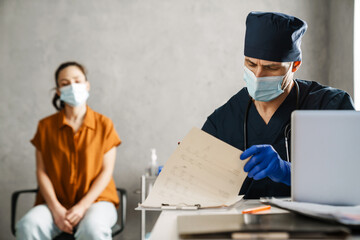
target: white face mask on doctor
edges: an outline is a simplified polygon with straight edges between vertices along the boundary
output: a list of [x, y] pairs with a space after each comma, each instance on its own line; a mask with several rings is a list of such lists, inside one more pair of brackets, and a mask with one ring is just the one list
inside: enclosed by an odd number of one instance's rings
[[260, 77], [256, 77], [254, 73], [245, 66], [244, 67], [244, 81], [245, 81], [247, 85], [247, 89], [249, 94], [254, 100], [258, 101], [267, 102], [272, 100], [278, 97], [278, 96], [284, 92], [282, 88], [282, 84], [287, 74], [279, 76]]
[[89, 96], [89, 93], [87, 89], [87, 85], [84, 83], [74, 83], [60, 88], [60, 99], [71, 106], [75, 107], [85, 103]]

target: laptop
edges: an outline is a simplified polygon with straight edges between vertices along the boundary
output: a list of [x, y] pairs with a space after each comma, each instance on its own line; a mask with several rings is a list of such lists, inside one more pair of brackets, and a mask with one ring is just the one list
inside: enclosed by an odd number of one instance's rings
[[291, 133], [291, 157], [292, 161], [291, 188], [292, 201], [308, 202], [335, 205], [360, 205], [360, 112], [344, 110], [322, 110], [318, 111], [312, 110], [300, 110], [292, 112], [291, 121], [292, 130]]

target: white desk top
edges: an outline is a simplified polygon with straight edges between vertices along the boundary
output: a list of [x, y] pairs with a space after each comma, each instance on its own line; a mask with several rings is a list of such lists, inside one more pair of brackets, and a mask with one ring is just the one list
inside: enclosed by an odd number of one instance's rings
[[[177, 232], [177, 216], [182, 215], [193, 215], [200, 214], [198, 215], [215, 214], [239, 214], [245, 209], [261, 206], [263, 205], [257, 200], [241, 200], [231, 208], [211, 209], [202, 209], [194, 211], [178, 210], [163, 210], [156, 223], [151, 233], [149, 240], [158, 240], [167, 239], [178, 240], [179, 238]], [[282, 213], [287, 211], [274, 207], [269, 210], [261, 212], [262, 214], [267, 213]]]

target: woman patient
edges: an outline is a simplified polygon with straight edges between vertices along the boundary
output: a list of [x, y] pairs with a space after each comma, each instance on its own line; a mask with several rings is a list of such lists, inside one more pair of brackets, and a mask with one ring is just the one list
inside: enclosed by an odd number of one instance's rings
[[36, 147], [36, 172], [39, 189], [34, 207], [16, 224], [16, 239], [51, 239], [63, 232], [74, 234], [76, 239], [111, 239], [111, 227], [117, 222], [117, 213], [116, 208], [119, 202], [114, 181], [112, 176], [116, 157], [116, 148], [121, 142], [110, 119], [92, 110], [86, 103], [89, 93], [90, 85], [87, 79], [84, 67], [76, 62], [67, 62], [60, 65], [55, 73], [56, 91], [53, 101], [54, 106], [58, 112], [39, 121], [37, 131], [31, 142]]

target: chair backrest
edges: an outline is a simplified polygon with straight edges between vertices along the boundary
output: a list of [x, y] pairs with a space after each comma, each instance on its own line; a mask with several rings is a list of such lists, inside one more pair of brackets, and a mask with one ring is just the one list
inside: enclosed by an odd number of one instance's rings
[[[118, 221], [112, 228], [112, 235], [113, 237], [117, 235], [123, 231], [125, 226], [126, 220], [127, 193], [126, 190], [121, 188], [117, 188], [117, 192], [119, 196], [120, 202], [120, 204], [118, 210]], [[38, 192], [38, 189], [25, 189], [27, 190], [22, 190], [16, 191], [12, 194], [11, 203], [11, 231], [14, 236], [15, 236], [16, 232], [15, 226], [16, 222], [16, 214], [18, 199], [21, 194], [33, 193], [33, 194]], [[64, 233], [63, 233], [58, 236], [54, 239], [60, 240], [58, 239], [74, 239], [72, 235]]]

